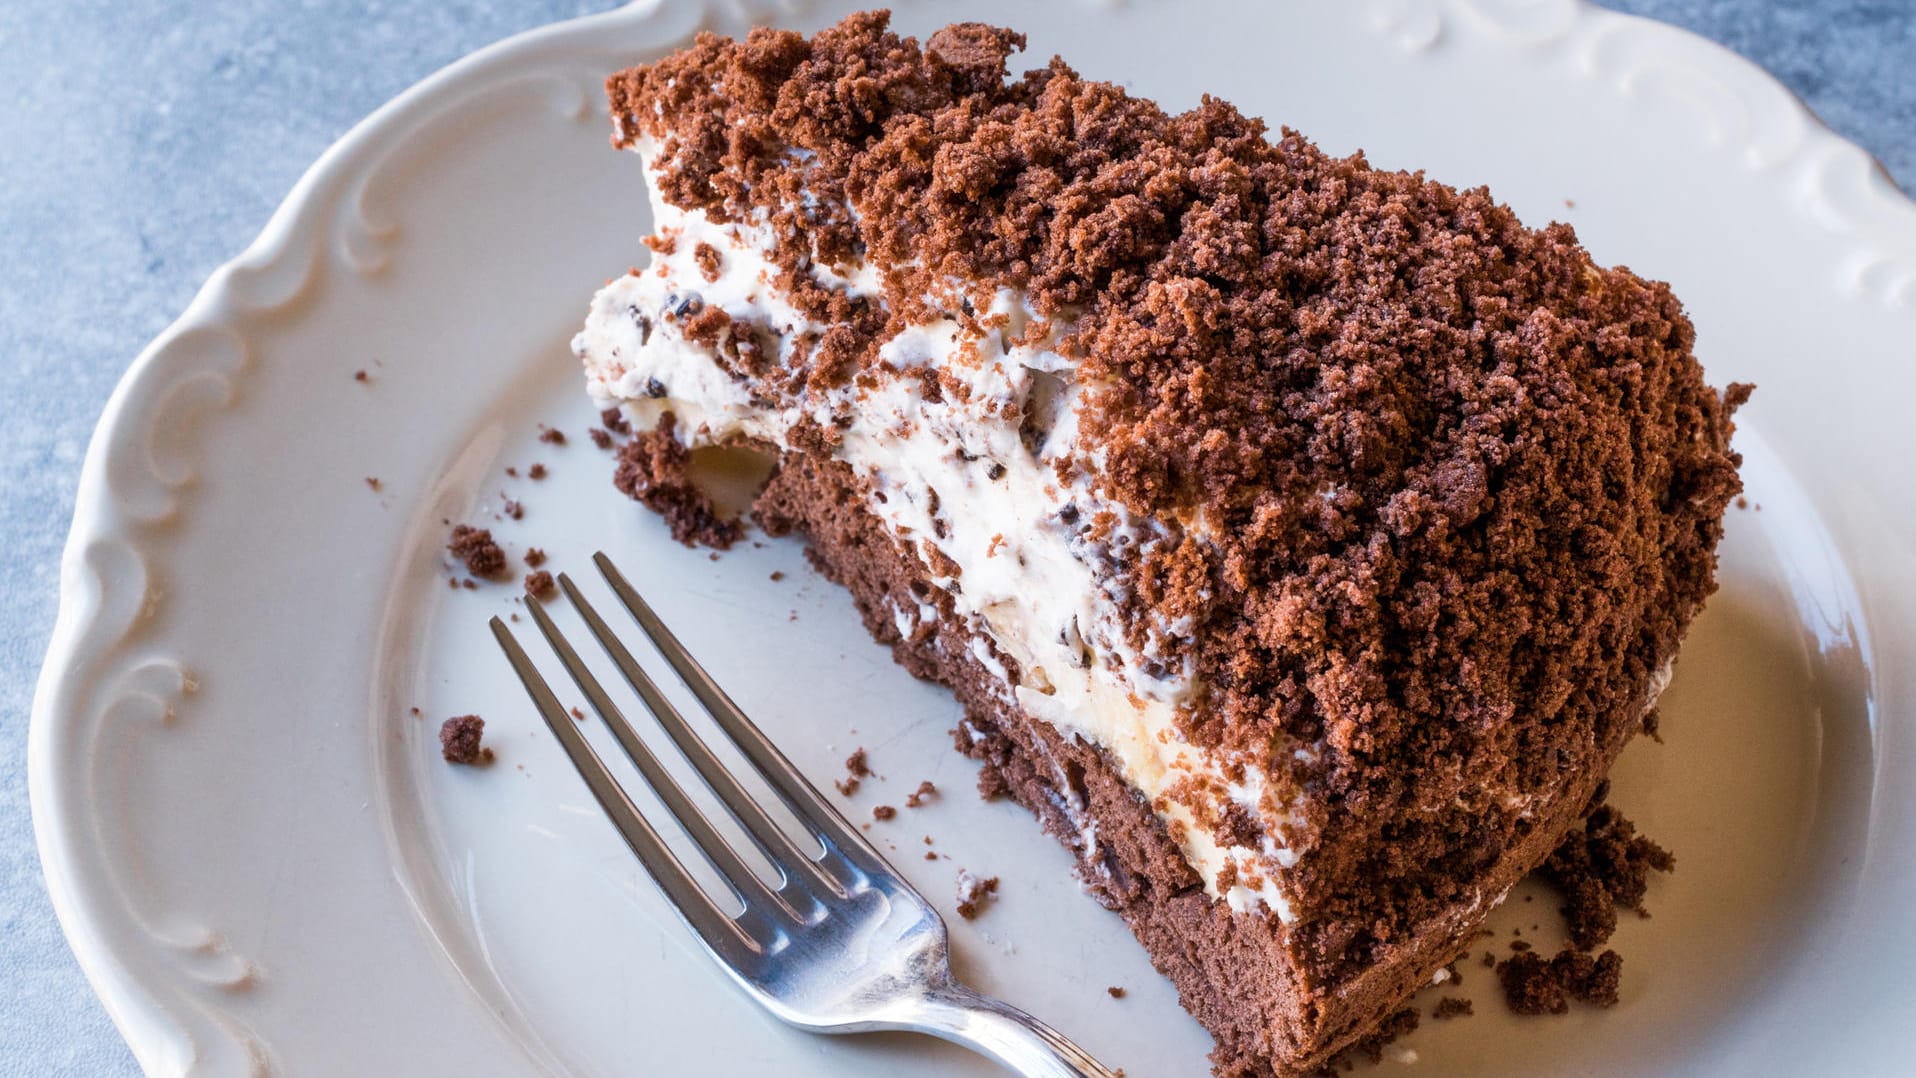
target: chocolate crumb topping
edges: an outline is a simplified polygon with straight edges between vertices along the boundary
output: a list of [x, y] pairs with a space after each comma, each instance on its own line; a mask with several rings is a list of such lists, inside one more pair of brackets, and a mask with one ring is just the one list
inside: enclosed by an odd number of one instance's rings
[[[662, 314], [770, 409], [897, 374], [878, 362], [878, 346], [903, 327], [947, 317], [973, 329], [995, 288], [1021, 289], [1079, 393], [1074, 442], [1057, 478], [1094, 495], [1057, 515], [1062, 526], [1110, 536], [1113, 502], [1158, 530], [1145, 542], [1121, 534], [1095, 568], [1151, 678], [1190, 678], [1196, 694], [1176, 722], [1197, 750], [1268, 775], [1265, 809], [1196, 813], [1219, 840], [1253, 847], [1272, 817], [1294, 821], [1282, 837], [1297, 860], [1277, 881], [1297, 919], [1281, 929], [1302, 998], [1326, 1000], [1475, 896], [1516, 850], [1533, 866], [1627, 736], [1656, 726], [1645, 692], [1713, 588], [1722, 510], [1738, 490], [1731, 418], [1751, 389], [1712, 390], [1692, 354], [1694, 331], [1666, 285], [1595, 265], [1568, 225], [1529, 230], [1491, 196], [1337, 157], [1212, 98], [1178, 115], [1052, 62], [1014, 78], [1006, 62], [1025, 42], [1013, 31], [962, 23], [921, 42], [893, 34], [883, 12], [855, 15], [811, 38], [763, 28], [736, 42], [705, 34], [690, 49], [607, 82], [620, 146], [647, 139], [662, 198], [719, 222], [765, 223], [779, 293], [824, 330], [780, 351], [681, 284]], [[1545, 872], [1565, 892], [1574, 943], [1594, 948], [1666, 853], [1596, 813]], [[682, 540], [716, 518], [688, 485], [671, 415], [620, 453], [621, 488], [664, 512]], [[1614, 1000], [1620, 959], [1523, 953], [1498, 966], [1499, 982], [1531, 1008]], [[813, 421], [788, 437], [787, 460], [831, 458], [847, 416]], [[922, 551], [939, 588], [959, 589], [959, 566], [931, 544]], [[862, 260], [878, 271], [879, 293], [853, 295], [837, 284]], [[958, 391], [921, 371], [928, 401]], [[723, 267], [701, 249], [694, 258], [708, 280]], [[1003, 792], [1006, 779], [987, 768], [980, 791]], [[974, 465], [987, 482], [1005, 476], [999, 461]]]
[[[1102, 495], [1164, 525], [1172, 535], [1117, 569], [1136, 644], [1158, 625], [1186, 621], [1201, 700], [1178, 718], [1194, 745], [1264, 764], [1279, 791], [1310, 790], [1299, 865], [1286, 882], [1295, 906], [1347, 925], [1409, 923], [1449, 903], [1523, 828], [1519, 805], [1594, 759], [1614, 723], [1638, 721], [1644, 689], [1710, 592], [1722, 508], [1738, 492], [1730, 415], [1749, 389], [1711, 390], [1691, 354], [1694, 332], [1667, 286], [1594, 264], [1566, 224], [1531, 231], [1484, 189], [1463, 190], [1327, 153], [1213, 98], [1175, 116], [1110, 84], [1084, 80], [1060, 60], [1011, 79], [1005, 62], [1025, 41], [1013, 31], [963, 23], [921, 42], [893, 34], [883, 12], [856, 15], [811, 37], [763, 28], [736, 42], [705, 33], [691, 48], [608, 81], [620, 146], [650, 137], [662, 197], [721, 222], [767, 221], [782, 293], [831, 332], [762, 384], [794, 392], [843, 384], [875, 366], [877, 345], [902, 326], [977, 309], [966, 289], [1021, 287], [1085, 386], [1075, 462]], [[1382, 934], [1301, 927], [1322, 968], [1366, 960]], [[881, 269], [883, 302], [830, 286], [813, 267], [844, 273], [861, 257]]]

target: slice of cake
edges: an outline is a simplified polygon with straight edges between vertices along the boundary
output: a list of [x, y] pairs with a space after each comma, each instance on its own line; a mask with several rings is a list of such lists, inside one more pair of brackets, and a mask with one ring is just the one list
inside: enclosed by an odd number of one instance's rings
[[922, 43], [892, 35], [883, 13], [856, 16], [812, 38], [760, 29], [741, 42], [706, 35], [684, 52], [609, 80], [616, 144], [642, 156], [655, 221], [651, 262], [601, 290], [575, 343], [596, 398], [622, 407], [641, 431], [623, 452], [620, 486], [665, 513], [681, 539], [727, 543], [736, 533], [684, 475], [690, 449], [750, 445], [778, 458], [754, 514], [767, 531], [805, 535], [821, 569], [851, 589], [870, 629], [913, 673], [951, 685], [966, 709], [958, 746], [984, 763], [982, 789], [1015, 797], [1077, 853], [1085, 887], [1125, 919], [1216, 1042], [1220, 1074], [1290, 1074], [1317, 1064], [1376, 1025], [1458, 952], [1511, 885], [1545, 858], [1652, 708], [1687, 625], [1711, 590], [1721, 513], [1737, 489], [1728, 399], [1708, 387], [1691, 352], [1692, 330], [1667, 287], [1595, 265], [1566, 225], [1531, 231], [1490, 197], [1328, 155], [1212, 99], [1179, 116], [1053, 62], [1012, 80], [1005, 63], [1023, 37], [979, 24], [953, 25]]

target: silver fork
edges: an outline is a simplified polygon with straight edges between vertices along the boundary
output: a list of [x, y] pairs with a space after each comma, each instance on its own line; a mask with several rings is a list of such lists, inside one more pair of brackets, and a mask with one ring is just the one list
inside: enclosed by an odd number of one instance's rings
[[1114, 1078], [1114, 1074], [1049, 1026], [1007, 1004], [958, 984], [949, 970], [947, 929], [941, 917], [809, 783], [740, 710], [667, 628], [602, 552], [593, 561], [642, 630], [715, 721], [821, 846], [822, 852], [800, 850], [695, 733], [565, 573], [557, 581], [595, 637], [666, 733], [781, 878], [773, 888], [759, 878], [672, 779], [537, 601], [526, 604], [540, 631], [639, 772], [744, 908], [728, 915], [707, 895], [623, 791], [500, 617], [490, 619], [493, 633], [544, 719], [623, 838], [705, 949], [751, 997], [789, 1024], [827, 1034], [911, 1029], [970, 1047], [1021, 1074], [1051, 1078]]

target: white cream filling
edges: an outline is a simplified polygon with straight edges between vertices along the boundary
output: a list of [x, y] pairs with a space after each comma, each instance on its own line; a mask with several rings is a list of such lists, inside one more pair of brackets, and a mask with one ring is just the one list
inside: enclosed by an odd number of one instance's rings
[[[1161, 652], [1154, 641], [1188, 636], [1190, 626], [1162, 625], [1143, 650], [1129, 644], [1119, 619], [1120, 574], [1093, 568], [1119, 547], [1143, 551], [1164, 538], [1155, 525], [1098, 496], [1082, 479], [1061, 484], [1053, 465], [1075, 451], [1079, 388], [1052, 338], [1014, 344], [1033, 316], [1017, 292], [1000, 289], [985, 316], [1002, 315], [1006, 323], [979, 336], [951, 317], [911, 327], [882, 344], [880, 358], [901, 372], [929, 365], [960, 384], [929, 400], [918, 377], [886, 377], [876, 388], [804, 395], [796, 405], [777, 412], [752, 402], [748, 385], [728, 373], [713, 350], [681, 335], [683, 320], [660, 316], [696, 292], [699, 304], [723, 308], [735, 321], [764, 327], [786, 357], [802, 334], [824, 330], [800, 316], [775, 286], [768, 229], [719, 223], [666, 204], [652, 196], [656, 231], [677, 241], [644, 272], [618, 278], [594, 296], [586, 326], [574, 341], [595, 399], [624, 404], [646, 426], [670, 409], [687, 444], [705, 446], [743, 437], [785, 446], [793, 428], [808, 419], [843, 431], [836, 454], [873, 485], [872, 511], [933, 567], [932, 548], [959, 568], [956, 576], [933, 579], [952, 594], [956, 609], [1024, 671], [1020, 683], [982, 647], [975, 656], [1028, 713], [1104, 749], [1158, 813], [1211, 894], [1241, 912], [1263, 905], [1291, 921], [1280, 878], [1296, 858], [1281, 836], [1295, 821], [1269, 808], [1260, 767], [1244, 766], [1242, 783], [1227, 780], [1224, 761], [1193, 747], [1180, 735], [1173, 717], [1194, 688], [1188, 660]], [[1180, 798], [1176, 788], [1194, 782], [1243, 806], [1265, 833], [1257, 848], [1220, 844]], [[877, 291], [876, 270], [865, 264], [830, 282], [861, 293]], [[1108, 546], [1088, 541], [1082, 529], [1104, 509], [1118, 514]], [[718, 278], [707, 282], [694, 256], [700, 242], [722, 253]], [[893, 614], [904, 634], [937, 609], [922, 602]], [[1240, 882], [1219, 894], [1215, 882], [1228, 864]], [[1046, 421], [1022, 429], [1018, 416], [1035, 408]], [[1093, 843], [1082, 805], [1065, 805]]]

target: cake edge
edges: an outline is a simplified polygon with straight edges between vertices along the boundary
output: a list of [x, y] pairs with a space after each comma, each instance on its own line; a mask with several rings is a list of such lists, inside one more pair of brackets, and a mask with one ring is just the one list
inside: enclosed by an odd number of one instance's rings
[[1124, 921], [1160, 973], [1172, 982], [1184, 1007], [1217, 1042], [1211, 1057], [1218, 1074], [1235, 1078], [1309, 1073], [1361, 1038], [1466, 950], [1487, 915], [1519, 880], [1541, 864], [1584, 811], [1624, 747], [1641, 728], [1640, 721], [1619, 722], [1592, 766], [1559, 791], [1524, 840], [1502, 852], [1469, 904], [1454, 903], [1420, 923], [1342, 984], [1310, 985], [1288, 945], [1288, 930], [1275, 919], [1235, 913], [1208, 895], [1162, 823], [1101, 749], [1063, 735], [992, 690], [1000, 682], [973, 655], [973, 647], [994, 645], [955, 618], [941, 618], [923, 639], [902, 636], [887, 604], [925, 575], [923, 564], [899, 551], [879, 520], [863, 510], [862, 485], [844, 463], [787, 451], [754, 508], [758, 521], [772, 535], [802, 535], [814, 567], [849, 590], [868, 630], [913, 675], [951, 688], [966, 712], [954, 733], [955, 747], [982, 764], [978, 788], [988, 798], [1004, 794], [1023, 806], [1077, 858], [1076, 872], [1085, 890]]

